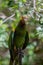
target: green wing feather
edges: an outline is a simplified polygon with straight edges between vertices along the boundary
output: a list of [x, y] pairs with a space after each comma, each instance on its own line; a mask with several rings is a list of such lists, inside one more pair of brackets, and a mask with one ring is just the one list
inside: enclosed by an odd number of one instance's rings
[[29, 38], [28, 31], [26, 31], [25, 40], [24, 45], [23, 43], [23, 48], [21, 49], [25, 49], [29, 43]]

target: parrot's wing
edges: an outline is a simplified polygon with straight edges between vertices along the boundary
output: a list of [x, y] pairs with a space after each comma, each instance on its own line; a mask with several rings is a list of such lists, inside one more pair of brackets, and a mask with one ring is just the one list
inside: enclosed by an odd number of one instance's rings
[[13, 56], [14, 53], [12, 45], [13, 33], [13, 31], [11, 31], [9, 37], [8, 43], [9, 47], [10, 57], [10, 61], [12, 61], [13, 63], [14, 59], [14, 54]]
[[11, 30], [9, 37], [8, 43], [9, 49], [11, 46], [12, 40], [12, 36], [13, 32]]
[[29, 36], [27, 30], [26, 32], [25, 41], [22, 49], [25, 49], [29, 43]]

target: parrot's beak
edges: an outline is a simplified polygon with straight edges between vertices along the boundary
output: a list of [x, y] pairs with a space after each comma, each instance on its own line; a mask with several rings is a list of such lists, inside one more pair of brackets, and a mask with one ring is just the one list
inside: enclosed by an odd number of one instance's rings
[[29, 19], [27, 15], [22, 16], [24, 17], [25, 23], [26, 24], [28, 24], [28, 19]]

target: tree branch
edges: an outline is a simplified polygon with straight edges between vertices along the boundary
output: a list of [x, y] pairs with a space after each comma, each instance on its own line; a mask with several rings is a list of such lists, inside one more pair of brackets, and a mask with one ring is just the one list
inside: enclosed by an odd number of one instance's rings
[[14, 14], [12, 14], [12, 15], [6, 18], [0, 25], [0, 26], [10, 19], [16, 15]]

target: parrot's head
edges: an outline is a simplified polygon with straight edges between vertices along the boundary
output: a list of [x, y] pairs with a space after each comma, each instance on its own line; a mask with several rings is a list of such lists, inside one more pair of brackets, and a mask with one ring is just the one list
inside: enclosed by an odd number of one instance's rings
[[27, 24], [28, 23], [28, 19], [29, 19], [27, 15], [21, 16], [21, 20], [20, 18], [22, 24]]
[[26, 15], [23, 16], [22, 15], [20, 21], [22, 25], [25, 25], [26, 24], [28, 19]]

